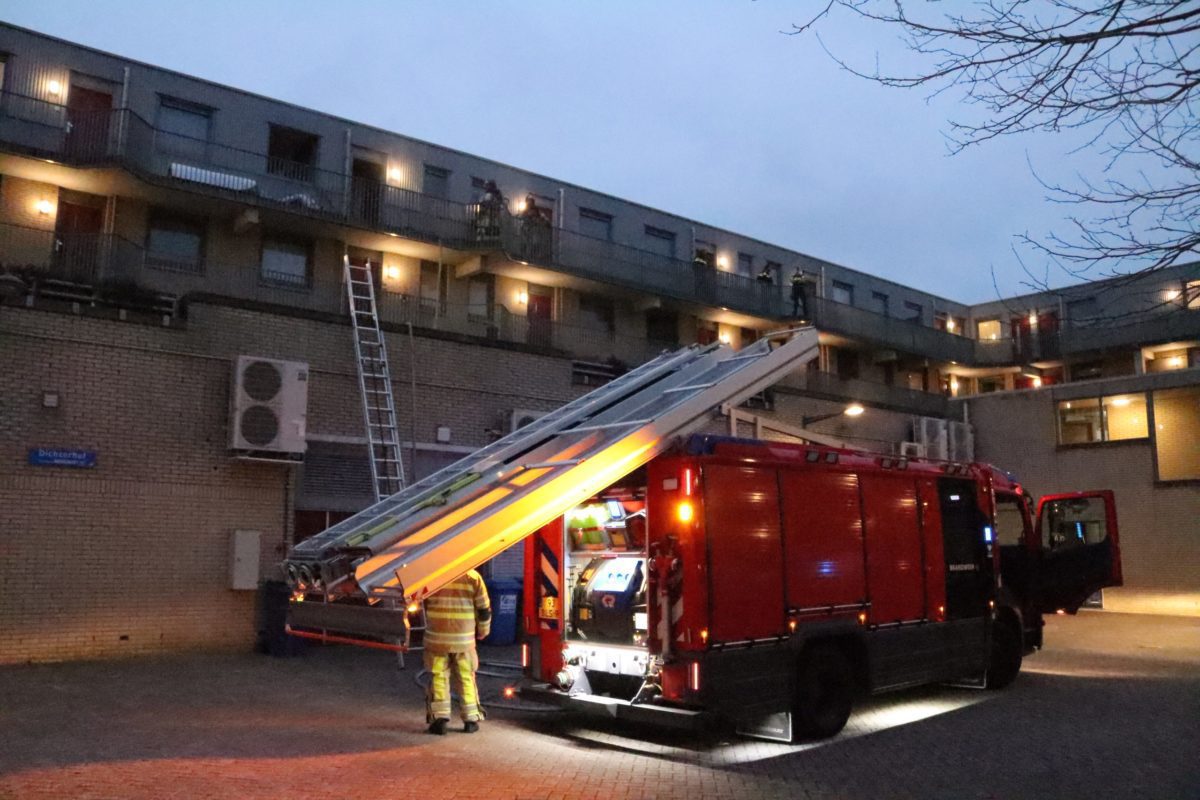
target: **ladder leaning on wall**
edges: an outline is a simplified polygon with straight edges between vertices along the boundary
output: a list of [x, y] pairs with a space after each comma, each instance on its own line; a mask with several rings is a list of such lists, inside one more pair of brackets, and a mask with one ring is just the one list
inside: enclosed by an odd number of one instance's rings
[[379, 323], [374, 285], [370, 262], [356, 264], [344, 256], [344, 276], [353, 331], [358, 377], [366, 430], [374, 500], [377, 502], [398, 492], [406, 486], [398, 433], [398, 423], [384, 338]]
[[[384, 338], [379, 322], [371, 263], [356, 264], [344, 256], [344, 278], [353, 330], [358, 379], [364, 414], [374, 499], [375, 503], [402, 490], [406, 484], [400, 448], [397, 417]], [[416, 619], [412, 631], [423, 631], [425, 627], [423, 604], [417, 604]], [[405, 668], [404, 651], [397, 651], [398, 666]]]

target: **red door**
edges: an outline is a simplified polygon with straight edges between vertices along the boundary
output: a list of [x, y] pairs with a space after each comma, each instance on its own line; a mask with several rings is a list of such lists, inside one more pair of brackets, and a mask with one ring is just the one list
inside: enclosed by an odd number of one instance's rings
[[543, 346], [552, 346], [551, 331], [552, 299], [550, 295], [537, 295], [530, 293], [528, 297], [527, 317], [528, 321], [528, 343]]
[[109, 119], [112, 113], [112, 94], [76, 86], [71, 86], [67, 106], [67, 132], [65, 146], [67, 155], [74, 160], [93, 161], [101, 159], [108, 153], [109, 141]]
[[100, 277], [103, 210], [97, 207], [59, 200], [56, 225], [54, 269], [55, 277], [80, 283], [90, 283]]

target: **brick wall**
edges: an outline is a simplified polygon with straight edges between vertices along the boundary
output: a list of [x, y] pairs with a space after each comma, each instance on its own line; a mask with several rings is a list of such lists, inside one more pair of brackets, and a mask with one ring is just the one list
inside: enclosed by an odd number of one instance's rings
[[[287, 466], [238, 461], [227, 454], [228, 394], [233, 360], [239, 353], [303, 361], [311, 365], [309, 428], [312, 433], [362, 436], [361, 415], [348, 326], [197, 303], [191, 306], [186, 327], [170, 329], [9, 307], [0, 308], [0, 492], [0, 530], [0, 663], [118, 656], [197, 648], [249, 648], [255, 633], [255, 593], [229, 590], [229, 538], [237, 528], [261, 532], [261, 574], [271, 576], [289, 541], [295, 476]], [[388, 335], [402, 437], [415, 425], [418, 442], [432, 442], [437, 424], [451, 426], [453, 444], [477, 447], [514, 407], [550, 410], [576, 395], [568, 360], [431, 338]], [[89, 470], [27, 465], [29, 447], [79, 448], [97, 452], [98, 466]], [[58, 393], [59, 408], [42, 408], [42, 393]], [[415, 367], [415, 394], [409, 377]]]

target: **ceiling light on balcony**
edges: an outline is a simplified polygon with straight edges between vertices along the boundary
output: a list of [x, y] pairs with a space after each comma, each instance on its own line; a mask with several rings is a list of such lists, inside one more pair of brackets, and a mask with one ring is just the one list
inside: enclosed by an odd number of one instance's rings
[[56, 80], [51, 80], [46, 83], [47, 92], [52, 96], [59, 96], [62, 92], [62, 85], [60, 81]]
[[855, 417], [863, 414], [865, 410], [861, 404], [857, 403], [852, 403], [845, 408], [843, 413], [847, 416]]
[[1131, 401], [1130, 397], [1124, 396], [1119, 397], [1112, 398], [1111, 404], [1116, 407], [1124, 407], [1130, 405]]
[[48, 199], [40, 199], [35, 204], [35, 209], [40, 215], [47, 216], [53, 212], [54, 208], [54, 204]]

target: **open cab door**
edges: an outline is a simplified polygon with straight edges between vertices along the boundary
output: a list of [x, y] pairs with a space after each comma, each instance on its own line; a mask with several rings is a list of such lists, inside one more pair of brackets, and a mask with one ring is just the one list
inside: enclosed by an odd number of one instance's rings
[[1092, 594], [1103, 588], [1122, 585], [1122, 578], [1117, 519], [1113, 491], [1106, 490], [1049, 495], [1041, 498], [1038, 504], [1036, 528], [1041, 540], [1042, 555], [1036, 571], [1037, 602], [1041, 613], [1054, 613], [1061, 610], [1074, 614]]

